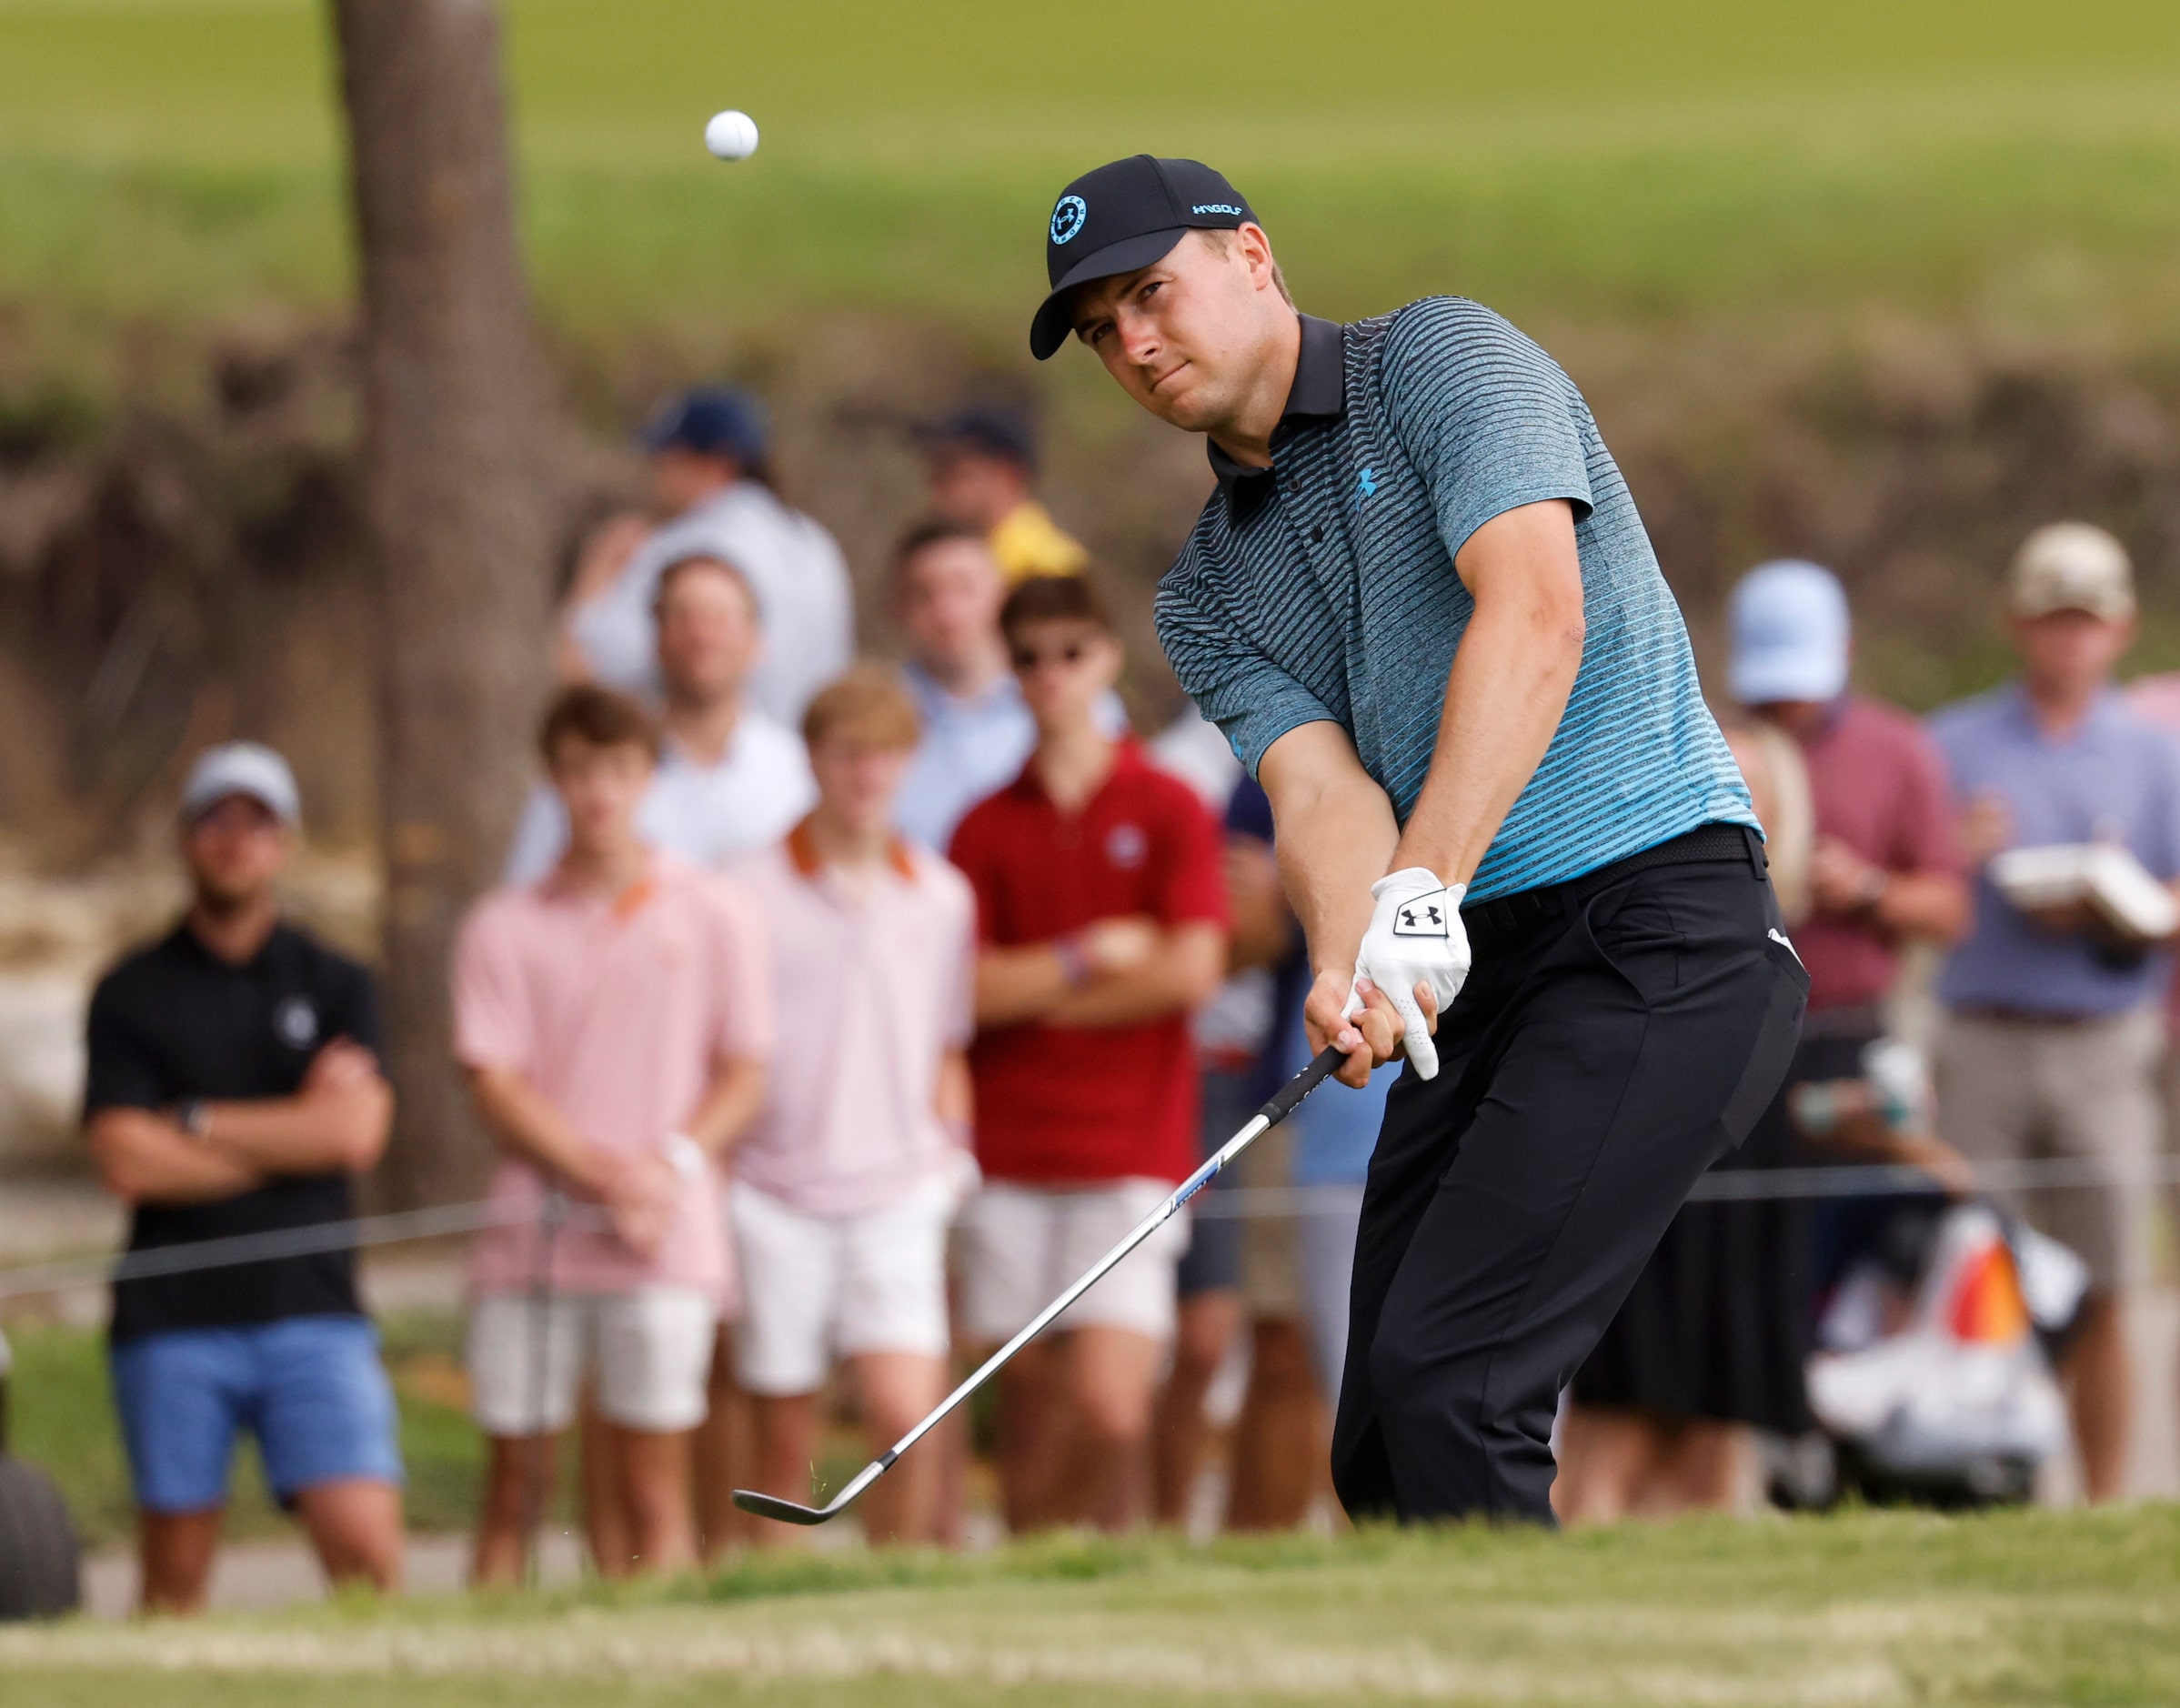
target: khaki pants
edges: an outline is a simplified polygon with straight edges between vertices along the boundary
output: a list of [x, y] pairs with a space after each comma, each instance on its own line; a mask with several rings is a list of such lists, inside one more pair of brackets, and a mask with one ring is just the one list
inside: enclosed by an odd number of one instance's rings
[[2156, 1194], [2142, 1186], [2118, 1183], [2125, 1171], [2144, 1170], [2158, 1152], [2162, 1123], [2157, 1080], [2165, 1040], [2160, 1015], [2148, 1010], [2090, 1020], [2047, 1020], [1959, 1012], [1947, 1014], [1938, 1034], [1934, 1063], [1940, 1136], [1976, 1163], [2070, 1160], [2109, 1164], [2115, 1184], [1995, 1190], [1993, 1196], [2081, 1255], [2097, 1291], [2124, 1291], [2146, 1281], [2149, 1226]]

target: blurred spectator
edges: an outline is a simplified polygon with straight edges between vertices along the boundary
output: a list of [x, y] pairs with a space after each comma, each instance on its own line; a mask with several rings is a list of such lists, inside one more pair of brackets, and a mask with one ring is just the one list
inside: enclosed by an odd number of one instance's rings
[[[1192, 1201], [1191, 1241], [1177, 1269], [1177, 1325], [1172, 1357], [1154, 1417], [1152, 1513], [1160, 1526], [1185, 1526], [1211, 1430], [1207, 1401], [1243, 1322], [1241, 1287], [1244, 1222], [1214, 1204], [1230, 1180], [1222, 1175]], [[1200, 1156], [1207, 1157], [1247, 1120], [1262, 1096], [1251, 1100], [1259, 1058], [1272, 1028], [1274, 998], [1271, 964], [1283, 958], [1292, 929], [1275, 871], [1269, 871], [1269, 902], [1261, 881], [1270, 863], [1261, 842], [1229, 838], [1223, 859], [1233, 919], [1224, 983], [1190, 1020], [1200, 1068]], [[1148, 747], [1155, 762], [1193, 787], [1207, 810], [1222, 819], [1243, 773], [1221, 733], [1190, 707]]]
[[[2180, 1170], [2180, 967], [2165, 995], [2165, 1051], [2160, 1076], [2163, 1157], [2168, 1170]], [[2165, 672], [2135, 678], [2125, 692], [2135, 712], [2180, 743], [2180, 672]], [[2168, 1172], [2163, 1193], [2169, 1238], [2180, 1241], [2180, 1171]]]
[[[736, 869], [768, 927], [780, 1043], [763, 1111], [738, 1156], [730, 1201], [746, 1293], [736, 1352], [741, 1386], [756, 1397], [760, 1485], [794, 1500], [808, 1500], [819, 1446], [820, 1391], [834, 1356], [848, 1360], [873, 1454], [890, 1445], [942, 1397], [948, 1338], [945, 1253], [948, 1223], [973, 1164], [969, 1158], [970, 1097], [967, 1063], [975, 983], [975, 901], [961, 876], [939, 858], [892, 834], [893, 798], [919, 739], [915, 705], [893, 671], [866, 664], [820, 692], [806, 715], [805, 731], [819, 784], [819, 804], [784, 842]], [[937, 1539], [937, 1457], [929, 1450], [910, 1453], [862, 1502], [866, 1535], [913, 1542]]]
[[[700, 866], [711, 866], [776, 842], [807, 810], [816, 792], [800, 738], [748, 703], [744, 688], [763, 648], [760, 609], [738, 566], [700, 554], [667, 564], [657, 577], [654, 606], [664, 708], [663, 753], [638, 817], [638, 829], [650, 846]], [[702, 1542], [715, 1553], [745, 1522], [731, 1506], [731, 1489], [748, 1476], [740, 1453], [752, 1431], [746, 1401], [732, 1382], [731, 1330], [722, 1324], [715, 1354], [708, 1413], [696, 1440], [695, 1470]], [[585, 1513], [595, 1550], [618, 1557], [628, 1552], [628, 1514], [589, 1405], [582, 1412]], [[533, 790], [509, 854], [507, 882], [531, 883], [550, 870], [566, 845], [568, 820], [558, 793], [542, 781]]]
[[[807, 811], [816, 792], [801, 739], [746, 698], [750, 669], [763, 649], [762, 610], [738, 565], [700, 553], [664, 565], [655, 578], [656, 641], [664, 700], [662, 752], [637, 825], [646, 842], [699, 865], [710, 866], [773, 843]], [[532, 882], [553, 869], [568, 842], [568, 817], [558, 790], [542, 780], [531, 792], [510, 849], [505, 879], [515, 886]]]
[[772, 490], [768, 433], [761, 407], [747, 392], [702, 387], [667, 403], [641, 434], [658, 527], [634, 541], [624, 517], [606, 525], [588, 544], [562, 617], [566, 673], [646, 697], [660, 690], [660, 664], [653, 635], [657, 585], [666, 567], [695, 556], [722, 559], [740, 568], [757, 599], [767, 643], [748, 680], [749, 702], [779, 723], [793, 728], [812, 695], [849, 665], [854, 651], [852, 587], [839, 547], [822, 525], [785, 505]]
[[[539, 748], [571, 827], [566, 853], [545, 879], [487, 895], [464, 922], [453, 968], [456, 1055], [469, 1073], [479, 1114], [504, 1152], [490, 1193], [508, 1220], [478, 1237], [474, 1249], [468, 1360], [476, 1418], [492, 1440], [473, 1571], [480, 1584], [517, 1582], [551, 1480], [554, 1439], [572, 1418], [579, 1381], [592, 1380], [628, 1522], [628, 1543], [596, 1547], [598, 1568], [609, 1575], [684, 1569], [697, 1559], [689, 1501], [688, 1432], [704, 1418], [716, 1320], [736, 1305], [714, 1165], [757, 1111], [771, 1046], [769, 995], [758, 928], [747, 902], [722, 879], [647, 846], [637, 826], [658, 746], [655, 726], [634, 700], [581, 685], [557, 696], [542, 725]], [[558, 1225], [568, 1199], [598, 1211]]]
[[[1990, 858], [2011, 847], [2109, 842], [2122, 846], [2155, 879], [2169, 885], [2180, 872], [2180, 752], [2113, 687], [2113, 671], [2135, 635], [2135, 608], [2129, 562], [2118, 541], [2088, 525], [2064, 522], [2031, 534], [2010, 567], [2006, 628], [2022, 667], [2018, 680], [1935, 714], [1931, 728], [1946, 758], [1956, 799], [1965, 805], [1961, 840], [1977, 871], [1974, 930], [1944, 966], [1938, 992], [1947, 1010], [1934, 1060], [1940, 1134], [1973, 1160], [2064, 1157], [2122, 1169], [2144, 1166], [2157, 1151], [2159, 1114], [2154, 1080], [2164, 1041], [2156, 1008], [2173, 971], [2166, 946], [2127, 936], [2081, 905], [2026, 911], [2011, 904], [1990, 879]], [[2074, 1248], [2089, 1265], [2093, 1290], [2064, 1365], [2086, 1494], [2101, 1502], [2123, 1492], [2133, 1385], [2120, 1304], [2145, 1273], [2145, 1196], [2115, 1187], [2009, 1195], [2035, 1225]]]
[[[349, 1176], [376, 1163], [387, 1140], [393, 1100], [377, 1065], [378, 1023], [373, 988], [365, 970], [283, 920], [276, 887], [299, 827], [299, 798], [286, 761], [265, 747], [235, 742], [203, 754], [185, 784], [178, 845], [193, 891], [187, 914], [162, 940], [129, 954], [97, 984], [87, 1021], [86, 1138], [108, 1190], [132, 1208], [131, 1252], [342, 1222], [355, 1215]], [[403, 1545], [395, 1406], [372, 1327], [358, 1302], [350, 1248], [116, 1282], [111, 1327], [112, 1378], [139, 1512], [143, 1608], [152, 1613], [201, 1608], [214, 1562], [237, 1432], [254, 1434], [272, 1492], [302, 1521], [328, 1579], [397, 1586]]]
[[1089, 566], [1089, 555], [1081, 545], [1059, 528], [1032, 494], [1037, 472], [1036, 438], [1026, 417], [1018, 411], [996, 406], [969, 407], [919, 429], [917, 436], [930, 462], [930, 511], [944, 522], [974, 531], [986, 538], [1010, 587], [1031, 577], [1080, 574]]
[[[1186, 1017], [1216, 989], [1224, 960], [1224, 904], [1216, 828], [1190, 790], [1100, 728], [1097, 708], [1120, 670], [1120, 648], [1094, 590], [1080, 578], [1034, 578], [1011, 594], [1000, 619], [1012, 662], [1038, 729], [1038, 749], [1019, 779], [963, 819], [951, 854], [977, 891], [979, 935], [974, 1073], [984, 1185], [966, 1221], [963, 1316], [968, 1336], [986, 1346], [1007, 1339], [1136, 1222], [1196, 1165], [1197, 1086]], [[1132, 1519], [1152, 1395], [1174, 1321], [1174, 1267], [1188, 1241], [1186, 1222], [1176, 1217], [1085, 1296], [1052, 1336], [1025, 1349], [1001, 1376], [1001, 1475], [1009, 1522], [1017, 1530], [1083, 1518], [1117, 1528]]]
[[[1783, 876], [1782, 906], [1812, 981], [1801, 1042], [1780, 1092], [1741, 1148], [1717, 1165], [1724, 1170], [1788, 1167], [1802, 1160], [1787, 1108], [1801, 1082], [1859, 1079], [1864, 1052], [1879, 1038], [1903, 941], [1950, 942], [1965, 926], [1967, 908], [1940, 756], [1907, 715], [1848, 689], [1852, 621], [1844, 592], [1831, 573], [1812, 563], [1784, 559], [1759, 566], [1736, 586], [1730, 606], [1732, 694], [1754, 722], [1734, 743], [1766, 830], [1768, 855]], [[1797, 1199], [1690, 1204], [1677, 1218], [1605, 1337], [1577, 1375], [1566, 1432], [1565, 1515], [1587, 1522], [1688, 1507], [1730, 1508], [1755, 1487], [1753, 1428], [1795, 1437], [1813, 1428], [1803, 1383], [1813, 1311], [1807, 1205]]]
[[[1224, 1224], [1240, 1231], [1240, 1291], [1249, 1332], [1249, 1374], [1233, 1432], [1225, 1525], [1245, 1531], [1284, 1529], [1300, 1522], [1327, 1474], [1327, 1413], [1312, 1374], [1300, 1273], [1299, 1217], [1290, 1210], [1270, 1211], [1261, 1198], [1248, 1217]], [[1306, 956], [1273, 859], [1271, 805], [1260, 785], [1245, 778], [1227, 801], [1227, 870], [1236, 946], [1267, 969], [1269, 1011], [1255, 1060], [1241, 1084], [1238, 1118], [1228, 1121], [1215, 1141], [1221, 1142], [1283, 1081], [1287, 1050], [1310, 981]], [[1263, 1135], [1230, 1170], [1231, 1186], [1242, 1193], [1277, 1196], [1292, 1191], [1296, 1127], [1291, 1120]]]
[[[1036, 742], [1035, 726], [1010, 670], [998, 618], [1007, 589], [990, 549], [978, 531], [949, 522], [931, 522], [910, 530], [896, 548], [891, 569], [892, 607], [909, 654], [902, 671], [917, 701], [923, 736], [896, 803], [897, 822], [905, 833], [934, 849], [945, 849], [963, 812], [1020, 775]], [[1109, 691], [1100, 700], [1100, 723], [1110, 736], [1124, 733], [1128, 720], [1116, 695]]]

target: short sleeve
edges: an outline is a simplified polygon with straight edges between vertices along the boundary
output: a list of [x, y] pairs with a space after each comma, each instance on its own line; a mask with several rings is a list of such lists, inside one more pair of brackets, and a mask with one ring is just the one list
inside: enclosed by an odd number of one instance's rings
[[125, 1010], [126, 1006], [114, 977], [110, 976], [95, 990], [89, 1010], [86, 1030], [86, 1076], [84, 1108], [85, 1119], [104, 1109], [158, 1109], [170, 1100], [163, 1073]]
[[383, 1058], [383, 1033], [375, 982], [367, 970], [343, 957], [329, 957], [332, 976], [325, 1005], [325, 1030], [330, 1036], [346, 1038]]
[[1381, 372], [1385, 412], [1392, 434], [1424, 482], [1449, 556], [1456, 556], [1477, 528], [1501, 514], [1530, 504], [1557, 499], [1572, 502], [1579, 523], [1593, 507], [1587, 451], [1588, 411], [1572, 382], [1542, 349], [1496, 314], [1463, 298], [1438, 297], [1418, 303], [1399, 314], [1385, 338]]
[[495, 899], [489, 897], [468, 913], [458, 934], [452, 960], [452, 1000], [455, 1056], [464, 1066], [476, 1069], [498, 1068], [531, 1074], [536, 1069], [537, 1018], [521, 963], [518, 928]]
[[1888, 863], [1895, 871], [1959, 873], [1965, 868], [1958, 839], [1956, 815], [1942, 752], [1919, 728], [1910, 725], [1904, 734], [1905, 749], [1900, 812]]
[[706, 900], [712, 913], [714, 1013], [711, 1030], [714, 1049], [719, 1056], [733, 1060], [768, 1062], [775, 1052], [776, 1034], [767, 942], [759, 914], [744, 890], [728, 879], [713, 877], [705, 881]]
[[1181, 685], [1206, 718], [1217, 724], [1250, 776], [1254, 777], [1263, 755], [1281, 736], [1306, 723], [1339, 721], [1322, 701], [1247, 641], [1231, 613], [1221, 609], [1204, 585], [1201, 564], [1192, 564], [1193, 546], [1160, 585], [1155, 606], [1155, 627], [1162, 648]]
[[1158, 919], [1167, 927], [1208, 921], [1224, 926], [1230, 919], [1224, 882], [1221, 838], [1216, 822], [1185, 785], [1175, 782], [1168, 795], [1161, 816], [1159, 857], [1160, 881], [1157, 900]]

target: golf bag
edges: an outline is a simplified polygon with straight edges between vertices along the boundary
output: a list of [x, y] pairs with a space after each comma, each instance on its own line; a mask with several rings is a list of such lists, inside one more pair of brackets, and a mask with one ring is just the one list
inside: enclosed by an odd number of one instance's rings
[[1842, 1483], [1874, 1498], [1960, 1506], [2026, 1501], [2042, 1464], [2066, 1446], [2069, 1424], [2053, 1364], [2086, 1291], [2086, 1271], [2075, 1253], [1984, 1202], [1944, 1204], [1923, 1201], [1899, 1205], [1881, 1239], [1846, 1269], [1823, 1310], [1807, 1375], [1811, 1410], [1837, 1446]]

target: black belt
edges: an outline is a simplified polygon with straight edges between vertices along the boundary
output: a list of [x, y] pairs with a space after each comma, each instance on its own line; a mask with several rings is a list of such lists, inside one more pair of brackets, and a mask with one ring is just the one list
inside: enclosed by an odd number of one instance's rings
[[1570, 911], [1602, 891], [1643, 870], [1672, 865], [1738, 861], [1748, 863], [1759, 876], [1769, 869], [1761, 835], [1743, 825], [1713, 822], [1575, 878], [1505, 895], [1461, 909], [1461, 918], [1471, 939], [1500, 938], [1552, 916], [1564, 919]]

